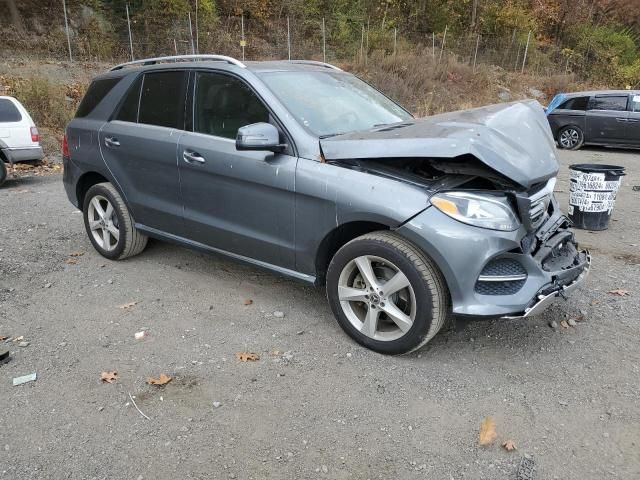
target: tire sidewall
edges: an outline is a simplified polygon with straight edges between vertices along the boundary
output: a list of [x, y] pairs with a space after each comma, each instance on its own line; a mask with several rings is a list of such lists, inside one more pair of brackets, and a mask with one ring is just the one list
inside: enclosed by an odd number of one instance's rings
[[[414, 265], [405, 255], [386, 243], [370, 239], [354, 240], [341, 248], [332, 260], [328, 268], [326, 285], [328, 301], [339, 324], [356, 342], [370, 349], [385, 354], [402, 354], [410, 351], [422, 343], [430, 328], [433, 319], [433, 301], [434, 293]], [[337, 292], [340, 274], [349, 261], [364, 255], [377, 256], [388, 260], [400, 269], [408, 278], [413, 288], [416, 299], [416, 315], [411, 329], [400, 338], [392, 341], [381, 341], [370, 338], [358, 331], [351, 323], [343, 311]]]
[[[122, 255], [127, 241], [126, 237], [127, 233], [125, 227], [126, 223], [122, 212], [118, 207], [119, 203], [110, 190], [101, 184], [98, 184], [91, 187], [85, 196], [83, 206], [83, 215], [86, 232], [94, 248], [104, 257], [110, 259], [117, 259]], [[91, 199], [97, 195], [100, 195], [108, 199], [111, 204], [118, 219], [119, 233], [120, 231], [118, 242], [115, 249], [108, 251], [105, 250], [97, 244], [90, 229], [88, 215], [88, 207]]]
[[0, 186], [3, 185], [6, 180], [8, 173], [6, 165], [3, 159], [1, 157], [0, 159]]
[[[583, 145], [584, 141], [584, 133], [580, 127], [573, 125], [567, 125], [559, 130], [558, 135], [558, 142], [559, 148], [567, 150], [577, 150]], [[564, 131], [565, 131], [571, 129], [575, 130], [579, 135], [579, 140], [577, 144], [571, 147], [563, 147], [560, 142], [560, 138]]]

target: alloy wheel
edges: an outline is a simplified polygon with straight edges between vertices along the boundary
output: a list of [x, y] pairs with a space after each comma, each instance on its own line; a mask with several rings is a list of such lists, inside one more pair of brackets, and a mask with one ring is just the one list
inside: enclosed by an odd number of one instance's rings
[[349, 321], [358, 331], [370, 338], [381, 341], [390, 341], [398, 339], [407, 333], [411, 328], [415, 319], [416, 309], [416, 300], [414, 291], [408, 278], [398, 267], [391, 262], [381, 257], [365, 255], [355, 258], [347, 263], [341, 272], [338, 282], [338, 296], [342, 310]]
[[563, 130], [560, 136], [559, 141], [560, 145], [564, 148], [569, 149], [575, 147], [579, 143], [580, 139], [580, 134], [576, 129], [572, 128], [568, 128]]
[[101, 195], [95, 195], [89, 203], [88, 212], [88, 220], [91, 233], [96, 243], [104, 250], [109, 252], [114, 250], [118, 244], [120, 236], [118, 218], [110, 201], [105, 197]]

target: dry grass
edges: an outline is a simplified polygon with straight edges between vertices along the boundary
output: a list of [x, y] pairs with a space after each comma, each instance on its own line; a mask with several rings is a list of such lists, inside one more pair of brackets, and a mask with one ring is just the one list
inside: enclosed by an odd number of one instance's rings
[[430, 50], [420, 52], [402, 53], [392, 56], [383, 56], [380, 52], [376, 52], [365, 62], [357, 62], [342, 65], [347, 69], [355, 73], [409, 109], [419, 117], [449, 111], [475, 107], [502, 101], [532, 98], [531, 88], [542, 91], [544, 96], [537, 99], [544, 104], [557, 92], [574, 90], [584, 87], [576, 83], [571, 76], [538, 77], [509, 72], [499, 67], [484, 65], [478, 65], [475, 70], [468, 64], [459, 62], [455, 55], [444, 55], [442, 59], [432, 55]]

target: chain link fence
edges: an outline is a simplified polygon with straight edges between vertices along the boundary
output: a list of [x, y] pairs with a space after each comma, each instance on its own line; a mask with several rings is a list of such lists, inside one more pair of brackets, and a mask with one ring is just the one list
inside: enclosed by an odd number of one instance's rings
[[530, 31], [514, 31], [508, 36], [479, 35], [471, 32], [461, 36], [453, 34], [449, 31], [414, 33], [405, 36], [401, 30], [393, 28], [373, 28], [368, 24], [351, 21], [340, 23], [319, 18], [312, 20], [284, 16], [268, 22], [240, 16], [229, 16], [206, 21], [198, 18], [191, 12], [178, 16], [169, 17], [166, 12], [151, 11], [137, 14], [129, 20], [125, 12], [115, 12], [108, 24], [96, 14], [81, 9], [68, 12], [68, 28], [61, 7], [60, 12], [52, 12], [52, 22], [60, 24], [45, 37], [33, 35], [11, 37], [16, 33], [8, 32], [7, 45], [26, 43], [31, 53], [60, 60], [118, 63], [134, 59], [171, 55], [217, 53], [248, 60], [283, 59], [310, 59], [331, 62], [355, 62], [366, 65], [372, 56], [400, 54], [411, 51], [433, 56], [439, 63], [453, 54], [459, 62], [470, 64], [475, 69], [482, 65], [496, 66], [509, 71], [549, 76], [580, 71], [580, 66], [559, 46], [538, 43]]

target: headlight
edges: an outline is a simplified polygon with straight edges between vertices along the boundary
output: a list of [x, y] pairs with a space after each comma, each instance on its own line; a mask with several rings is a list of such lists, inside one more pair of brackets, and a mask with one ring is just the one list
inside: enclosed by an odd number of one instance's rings
[[431, 203], [443, 213], [461, 222], [483, 228], [504, 231], [512, 231], [517, 229], [520, 223], [513, 211], [505, 195], [495, 194], [477, 194], [459, 191], [437, 193], [431, 199]]

